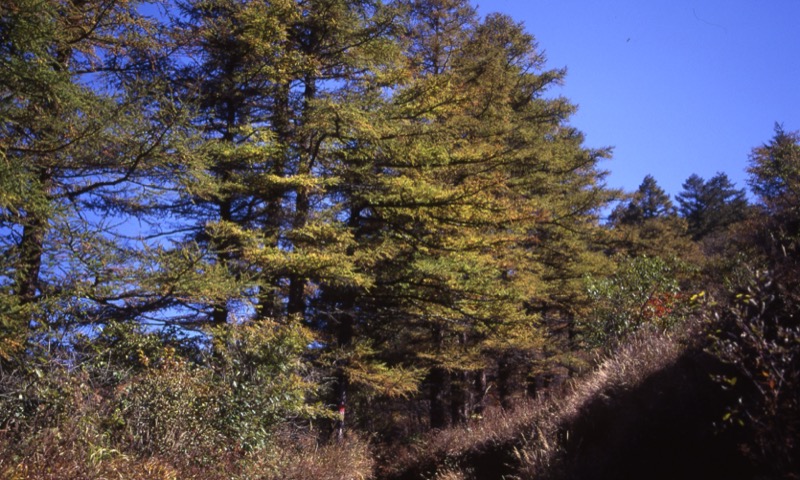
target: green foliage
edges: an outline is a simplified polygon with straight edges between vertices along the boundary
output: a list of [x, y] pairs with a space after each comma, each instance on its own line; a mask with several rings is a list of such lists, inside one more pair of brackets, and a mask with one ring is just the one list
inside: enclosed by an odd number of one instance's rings
[[181, 455], [202, 454], [227, 443], [220, 425], [220, 391], [210, 371], [197, 368], [185, 362], [173, 362], [163, 368], [150, 369], [128, 377], [115, 388], [113, 398], [108, 406], [110, 410], [102, 420], [120, 445], [124, 445], [128, 450], [150, 455], [156, 454]]
[[690, 176], [683, 184], [683, 190], [677, 197], [680, 215], [688, 221], [688, 232], [696, 241], [713, 233], [723, 230], [730, 225], [745, 219], [747, 215], [747, 202], [744, 190], [736, 190], [725, 173], [719, 173], [707, 181], [696, 175]]
[[398, 365], [390, 365], [380, 360], [381, 352], [367, 344], [362, 340], [358, 340], [355, 344], [325, 353], [320, 360], [321, 364], [328, 368], [334, 369], [338, 364], [343, 366], [341, 370], [348, 384], [357, 389], [362, 396], [368, 399], [379, 398], [409, 398], [418, 392], [425, 373], [423, 369]]
[[[345, 170], [342, 180], [345, 208], [359, 250], [372, 252], [373, 263], [364, 265], [374, 280], [369, 288], [355, 294], [352, 305], [330, 304], [331, 311], [354, 312], [355, 335], [368, 336], [374, 345], [384, 345], [382, 355], [389, 365], [403, 364], [430, 370], [431, 375], [456, 376], [490, 367], [498, 351], [530, 356], [542, 347], [543, 333], [538, 314], [525, 306], [533, 299], [564, 316], [579, 295], [576, 279], [599, 262], [589, 245], [598, 209], [609, 199], [596, 164], [607, 152], [584, 149], [582, 134], [562, 124], [575, 108], [563, 99], [544, 99], [546, 90], [561, 80], [564, 72], [543, 69], [543, 57], [532, 38], [508, 17], [493, 14], [480, 21], [471, 6], [462, 1], [417, 2], [405, 21], [409, 32], [405, 54], [412, 65], [408, 78], [385, 101], [375, 101], [376, 115], [355, 123], [353, 137], [362, 139], [363, 151], [351, 150], [360, 168]], [[444, 382], [431, 380], [425, 384], [429, 390], [444, 389]]]
[[[585, 148], [583, 135], [566, 123], [576, 107], [547, 93], [564, 79], [564, 70], [548, 70], [533, 37], [504, 14], [481, 17], [467, 0], [438, 0], [406, 2], [188, 0], [172, 3], [159, 18], [145, 18], [134, 0], [70, 2], [20, 0], [2, 8], [4, 82], [10, 100], [0, 105], [0, 254], [0, 356], [12, 363], [53, 339], [98, 391], [104, 409], [95, 413], [94, 429], [111, 437], [101, 448], [153, 455], [208, 451], [223, 443], [227, 452], [267, 450], [278, 427], [324, 415], [319, 404], [343, 404], [348, 395], [368, 408], [372, 401], [419, 402], [439, 388], [441, 401], [468, 402], [469, 376], [495, 367], [497, 355], [533, 359], [547, 342], [543, 312], [562, 323], [588, 304], [579, 279], [609, 264], [596, 244], [599, 212], [611, 197], [597, 164], [610, 152]], [[148, 330], [143, 325], [170, 325], [170, 335]], [[446, 382], [424, 381], [441, 374]]]
[[620, 203], [612, 212], [609, 218], [608, 231], [609, 253], [633, 257], [642, 256], [665, 258], [679, 258], [690, 263], [699, 263], [702, 259], [698, 245], [687, 236], [688, 224], [686, 220], [678, 216], [668, 196], [658, 185], [653, 177], [649, 174], [627, 202]]
[[309, 400], [316, 388], [305, 379], [305, 367], [300, 360], [310, 341], [307, 331], [295, 324], [286, 326], [268, 322], [253, 324], [235, 324], [217, 327], [213, 331], [211, 349], [193, 347], [192, 342], [154, 333], [146, 333], [129, 325], [113, 324], [104, 328], [96, 340], [89, 341], [89, 346], [94, 350], [87, 365], [94, 372], [104, 372], [104, 377], [113, 382], [114, 397], [109, 399], [114, 408], [110, 421], [120, 429], [116, 434], [132, 443], [131, 447], [138, 451], [178, 453], [176, 449], [205, 451], [224, 443], [228, 448], [261, 449], [268, 447], [276, 430], [283, 422], [310, 418], [320, 413]]
[[132, 287], [128, 272], [133, 254], [130, 245], [112, 237], [119, 230], [110, 226], [108, 215], [119, 214], [124, 199], [133, 198], [134, 183], [144, 168], [157, 164], [167, 133], [172, 109], [158, 109], [158, 96], [142, 72], [144, 58], [155, 59], [154, 26], [137, 12], [138, 2], [125, 0], [73, 2], [17, 0], [0, 6], [2, 103], [0, 109], [0, 298], [3, 331], [15, 331], [9, 341], [19, 345], [31, 328], [46, 325], [63, 328], [108, 318], [109, 309], [123, 317], [121, 305]]
[[800, 134], [796, 132], [786, 132], [780, 125], [776, 125], [774, 137], [767, 144], [753, 149], [750, 158], [750, 186], [759, 198], [759, 206], [764, 214], [756, 220], [748, 236], [750, 243], [755, 247], [754, 251], [767, 260], [770, 270], [797, 270], [797, 262], [784, 260], [794, 258], [800, 250], [800, 186]]
[[207, 361], [214, 370], [217, 393], [218, 410], [214, 425], [244, 449], [263, 448], [268, 445], [276, 427], [285, 422], [299, 421], [326, 414], [324, 410], [313, 402], [318, 387], [307, 379], [307, 367], [302, 361], [302, 355], [306, 353], [311, 339], [309, 332], [298, 324], [294, 323], [284, 325], [266, 321], [216, 327], [213, 331], [213, 345], [210, 357]]
[[[610, 151], [585, 148], [583, 135], [567, 124], [576, 107], [548, 90], [562, 81], [566, 71], [548, 69], [533, 36], [504, 14], [481, 16], [467, 0], [362, 1], [298, 1], [181, 0], [166, 4], [161, 16], [146, 18], [138, 0], [9, 0], [0, 5], [0, 437], [0, 475], [13, 477], [117, 478], [318, 478], [321, 463], [333, 464], [329, 477], [365, 477], [372, 466], [359, 440], [316, 450], [316, 439], [331, 425], [381, 429], [377, 437], [391, 439], [394, 431], [412, 432], [478, 417], [490, 395], [506, 406], [514, 382], [532, 362], [546, 367], [553, 358], [580, 358], [579, 347], [610, 347], [642, 328], [667, 329], [680, 323], [700, 294], [687, 298], [680, 287], [695, 279], [685, 264], [698, 262], [696, 239], [707, 240], [739, 218], [743, 197], [722, 173], [707, 181], [691, 176], [680, 199], [682, 219], [651, 175], [601, 226], [598, 215], [617, 194], [605, 188], [599, 163]], [[774, 272], [776, 282], [759, 282], [739, 308], [722, 314], [719, 354], [739, 364], [750, 385], [742, 410], [753, 423], [784, 422], [765, 429], [763, 445], [785, 442], [796, 432], [789, 414], [797, 408], [782, 385], [796, 384], [796, 298], [787, 286], [797, 280], [797, 135], [776, 128], [775, 139], [752, 153], [752, 185], [768, 218], [750, 220], [757, 235], [738, 239]], [[747, 278], [737, 258], [724, 282]], [[69, 467], [53, 465], [69, 457]]]
[[734, 399], [720, 416], [723, 424], [740, 425], [752, 432], [746, 446], [750, 455], [769, 476], [778, 477], [798, 471], [800, 454], [796, 440], [800, 426], [797, 413], [800, 409], [797, 393], [800, 386], [800, 324], [798, 320], [800, 301], [796, 287], [800, 273], [800, 265], [797, 260], [798, 236], [797, 191], [798, 137], [776, 125], [775, 134], [769, 143], [753, 149], [751, 156], [750, 185], [759, 198], [760, 215], [748, 221], [736, 240], [747, 255], [740, 263], [736, 276], [731, 276], [727, 292], [731, 299], [711, 311], [711, 324], [714, 329], [712, 352], [731, 366], [731, 370], [718, 375], [720, 386], [731, 393]]
[[6, 433], [29, 441], [49, 429], [72, 428], [72, 419], [80, 419], [80, 441], [95, 442], [98, 448], [134, 455], [194, 456], [197, 463], [212, 462], [222, 453], [264, 452], [275, 448], [276, 438], [288, 420], [299, 423], [326, 413], [312, 402], [317, 387], [308, 381], [301, 357], [308, 349], [309, 335], [302, 327], [259, 323], [218, 327], [215, 332], [212, 350], [196, 345], [193, 341], [155, 333], [148, 333], [127, 324], [110, 324], [95, 336], [78, 338], [62, 363], [44, 351], [11, 371], [3, 371], [0, 377], [2, 415], [0, 424]]
[[674, 262], [669, 263], [659, 258], [642, 256], [621, 261], [617, 271], [613, 275], [604, 278], [588, 277], [586, 281], [586, 287], [593, 306], [592, 314], [579, 322], [579, 328], [584, 342], [591, 347], [605, 347], [616, 344], [642, 327], [650, 326], [661, 330], [668, 329], [680, 323], [688, 313], [691, 299], [681, 292], [678, 280], [678, 271], [686, 267]]
[[750, 167], [748, 171], [751, 175], [749, 183], [754, 192], [771, 214], [776, 215], [786, 212], [793, 212], [796, 218], [798, 205], [800, 201], [800, 134], [796, 132], [786, 132], [781, 125], [776, 124], [774, 136], [768, 143], [753, 149], [750, 158]]
[[674, 207], [669, 197], [651, 175], [646, 175], [637, 191], [632, 194], [632, 198], [625, 204], [621, 204], [612, 212], [611, 219], [613, 223], [627, 225], [639, 225], [650, 219], [674, 215], [675, 211]]

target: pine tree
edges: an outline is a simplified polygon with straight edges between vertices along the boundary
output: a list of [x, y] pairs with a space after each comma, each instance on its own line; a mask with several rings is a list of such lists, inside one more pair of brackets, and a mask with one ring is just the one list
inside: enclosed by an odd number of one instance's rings
[[708, 235], [721, 230], [736, 222], [743, 220], [747, 214], [747, 204], [744, 189], [737, 190], [725, 173], [719, 173], [707, 181], [696, 175], [691, 176], [683, 183], [683, 191], [677, 195], [680, 215], [688, 221], [688, 233], [697, 241]]
[[642, 225], [646, 220], [673, 215], [675, 212], [674, 206], [668, 196], [651, 175], [646, 175], [639, 187], [627, 204], [618, 206], [614, 211], [611, 218], [614, 223], [633, 225], [634, 224]]

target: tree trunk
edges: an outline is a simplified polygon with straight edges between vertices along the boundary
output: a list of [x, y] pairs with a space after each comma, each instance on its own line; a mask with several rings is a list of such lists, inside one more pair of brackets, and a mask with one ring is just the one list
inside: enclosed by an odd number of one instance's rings
[[[431, 370], [428, 377], [430, 409], [430, 427], [433, 429], [440, 429], [448, 426], [448, 420], [447, 395], [450, 389], [450, 382], [449, 373], [443, 368], [439, 366], [434, 366]], [[441, 353], [444, 339], [441, 327], [434, 327], [433, 337], [434, 347], [437, 353]]]
[[487, 379], [486, 371], [482, 369], [475, 374], [475, 401], [472, 409], [472, 413], [475, 417], [480, 418], [482, 417], [485, 410], [486, 396], [488, 392]]
[[451, 422], [453, 425], [466, 423], [469, 418], [472, 393], [469, 379], [470, 373], [466, 371], [460, 371], [451, 375], [451, 387], [450, 410]]
[[[15, 287], [14, 289], [21, 305], [29, 304], [35, 301], [40, 284], [39, 280], [44, 250], [44, 244], [49, 225], [49, 220], [44, 212], [32, 210], [28, 212], [22, 221], [23, 231], [19, 246], [19, 258], [16, 270]], [[49, 197], [52, 180], [49, 170], [44, 169], [39, 172], [39, 181], [45, 197]]]
[[[297, 316], [301, 319], [305, 319], [306, 310], [305, 287], [308, 280], [302, 275], [290, 275], [289, 294], [287, 304], [287, 312], [289, 316]], [[301, 229], [306, 225], [310, 207], [309, 196], [305, 187], [299, 187], [297, 192], [294, 226], [295, 231]]]
[[34, 214], [26, 216], [21, 241], [19, 245], [19, 264], [17, 270], [16, 290], [20, 304], [30, 304], [35, 300], [39, 286], [39, 278], [42, 262], [44, 241], [47, 229], [47, 220]]
[[[349, 381], [345, 370], [347, 365], [340, 364], [336, 373], [336, 400], [338, 407], [338, 416], [335, 428], [337, 441], [342, 441], [346, 433], [346, 414], [349, 407], [347, 400], [349, 385]], [[337, 328], [337, 343], [339, 348], [347, 348], [352, 345], [354, 334], [354, 320], [351, 312], [354, 305], [354, 296], [350, 294], [348, 295], [343, 295], [343, 300], [341, 306], [341, 310], [336, 316], [338, 321]]]
[[438, 367], [434, 367], [431, 371], [428, 378], [429, 388], [430, 412], [430, 425], [431, 429], [441, 429], [448, 427], [448, 414], [446, 398], [449, 384], [449, 375], [445, 369]]
[[[288, 82], [277, 87], [272, 114], [270, 119], [277, 142], [285, 151], [275, 155], [275, 159], [269, 172], [277, 177], [285, 176], [289, 153], [289, 143], [291, 139], [291, 117], [289, 97], [290, 86]], [[265, 205], [262, 231], [271, 247], [277, 247], [280, 233], [281, 223], [284, 217], [281, 202], [285, 193], [281, 188], [274, 191], [268, 191], [264, 192]], [[260, 288], [258, 314], [260, 319], [276, 319], [281, 317], [283, 313], [283, 308], [280, 296], [280, 278], [264, 278], [264, 283]]]
[[506, 410], [513, 408], [513, 398], [514, 387], [513, 383], [514, 377], [514, 363], [509, 354], [502, 354], [498, 362], [498, 373], [497, 378], [498, 394], [501, 407]]
[[[302, 275], [292, 275], [290, 279], [289, 295], [287, 307], [289, 315], [305, 316], [305, 286], [308, 280]], [[295, 231], [300, 230], [306, 226], [310, 210], [310, 199], [308, 186], [299, 186], [296, 191], [293, 227]], [[297, 171], [298, 175], [307, 175], [311, 173], [316, 155], [316, 140], [312, 138], [301, 139], [299, 162]], [[301, 121], [303, 125], [309, 123], [311, 112], [311, 103], [316, 96], [317, 92], [316, 80], [312, 74], [307, 74], [304, 79], [305, 86], [303, 94], [303, 105], [301, 115]], [[316, 35], [311, 35], [315, 39]]]

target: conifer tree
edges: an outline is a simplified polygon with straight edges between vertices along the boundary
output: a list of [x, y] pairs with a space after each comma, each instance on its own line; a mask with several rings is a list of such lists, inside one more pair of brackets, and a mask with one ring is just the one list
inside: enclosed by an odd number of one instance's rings
[[[591, 223], [591, 214], [604, 200], [595, 163], [603, 153], [581, 149], [581, 135], [561, 125], [573, 108], [563, 100], [543, 100], [542, 91], [561, 79], [562, 71], [542, 71], [542, 60], [529, 35], [504, 16], [489, 16], [482, 24], [466, 2], [415, 2], [406, 24], [406, 50], [411, 76], [394, 90], [370, 125], [372, 156], [360, 157], [353, 188], [346, 192], [359, 248], [370, 247], [377, 262], [370, 267], [374, 284], [355, 295], [356, 318], [349, 320], [358, 338], [368, 338], [373, 345], [382, 345], [381, 357], [392, 362], [422, 367], [429, 371], [425, 389], [431, 408], [431, 426], [446, 425], [449, 416], [463, 417], [463, 410], [454, 399], [463, 398], [469, 374], [490, 367], [491, 351], [537, 349], [543, 340], [534, 315], [525, 308], [527, 300], [544, 290], [537, 257], [543, 255], [532, 245], [531, 236], [562, 233], [572, 224]], [[567, 192], [584, 194], [569, 198]]]
[[800, 246], [800, 169], [800, 132], [786, 132], [781, 125], [776, 124], [773, 137], [765, 144], [753, 149], [750, 157], [749, 178], [748, 182], [758, 199], [757, 207], [764, 214], [753, 220], [753, 227], [748, 233], [751, 243], [760, 250], [759, 255], [766, 255], [766, 259], [779, 274], [787, 279], [786, 283], [796, 282], [798, 275], [797, 251]]
[[[174, 243], [154, 257], [158, 272], [177, 272], [148, 279], [148, 289], [169, 292], [176, 301], [160, 314], [169, 321], [189, 326], [260, 320], [284, 328], [294, 328], [297, 322], [312, 332], [315, 349], [308, 355], [334, 384], [332, 403], [343, 403], [348, 382], [394, 395], [411, 387], [381, 380], [392, 373], [382, 365], [370, 362], [367, 345], [353, 345], [347, 326], [354, 293], [370, 286], [372, 273], [363, 269], [374, 252], [356, 245], [356, 206], [342, 203], [367, 142], [374, 109], [387, 88], [393, 88], [398, 50], [391, 35], [396, 10], [371, 1], [253, 2], [212, 0], [183, 2], [174, 20], [174, 37], [184, 55], [176, 57], [174, 89], [181, 106], [189, 112], [186, 142], [175, 150], [173, 170], [164, 180], [170, 193], [148, 205], [149, 214], [167, 217], [157, 232]], [[381, 390], [380, 384], [397, 386]]]
[[750, 158], [750, 166], [748, 170], [751, 176], [748, 183], [758, 197], [771, 214], [782, 215], [787, 214], [798, 218], [797, 211], [800, 201], [800, 146], [800, 135], [796, 132], [787, 132], [780, 124], [776, 124], [774, 136], [768, 143], [753, 149]]
[[117, 261], [126, 255], [109, 243], [111, 227], [103, 217], [115, 208], [114, 199], [131, 194], [128, 190], [144, 166], [155, 160], [170, 126], [169, 113], [148, 108], [137, 73], [150, 68], [158, 53], [149, 39], [154, 25], [136, 12], [139, 2], [123, 0], [108, 2], [84, 1], [76, 2], [15, 0], [0, 7], [0, 80], [2, 100], [0, 107], [0, 157], [4, 191], [0, 205], [3, 305], [4, 324], [15, 323], [13, 330], [22, 335], [32, 326], [52, 325], [61, 328], [76, 323], [92, 322], [106, 306], [120, 299], [125, 287], [114, 281], [122, 276]]
[[744, 219], [747, 213], [747, 204], [744, 189], [737, 190], [725, 173], [718, 173], [706, 182], [700, 177], [693, 174], [683, 183], [683, 191], [677, 195], [680, 215], [688, 221], [688, 232], [695, 240], [699, 240], [708, 235]]
[[612, 214], [612, 222], [624, 224], [638, 224], [640, 225], [649, 219], [672, 215], [675, 213], [674, 207], [669, 197], [651, 175], [646, 175], [636, 192], [632, 196], [631, 200], [626, 204], [618, 206]]
[[613, 228], [613, 252], [635, 257], [642, 255], [659, 257], [665, 260], [679, 258], [691, 258], [697, 254], [695, 244], [685, 237], [688, 226], [685, 220], [679, 217], [669, 197], [652, 176], [647, 175], [638, 189], [627, 203], [622, 203], [615, 208], [610, 217], [610, 224]]
[[185, 297], [183, 303], [188, 315], [196, 311], [195, 320], [223, 324], [233, 316], [282, 319], [292, 315], [304, 320], [313, 286], [308, 281], [324, 277], [343, 282], [359, 281], [345, 250], [350, 241], [346, 230], [337, 219], [337, 207], [327, 192], [335, 182], [333, 153], [337, 148], [335, 114], [343, 93], [374, 77], [373, 63], [386, 56], [383, 34], [387, 22], [381, 9], [369, 2], [241, 2], [208, 0], [180, 3], [181, 13], [175, 20], [175, 39], [182, 44], [184, 55], [175, 67], [176, 87], [181, 103], [192, 113], [194, 137], [189, 139], [170, 182], [174, 193], [163, 204], [151, 206], [175, 219], [174, 229], [162, 232], [177, 241], [176, 251], [186, 252], [215, 274], [216, 282], [207, 282], [204, 289], [191, 291], [168, 279]]
[[[355, 1], [335, 0], [248, 2], [233, 0], [186, 0], [164, 10], [170, 37], [147, 42], [157, 28], [125, 0], [110, 2], [109, 16], [93, 17], [93, 2], [65, 4], [74, 15], [58, 16], [62, 3], [52, 1], [41, 18], [5, 23], [29, 50], [4, 44], [10, 89], [3, 111], [0, 206], [5, 245], [0, 309], [5, 317], [35, 304], [65, 318], [98, 323], [135, 320], [202, 329], [206, 338], [226, 338], [232, 324], [260, 322], [279, 337], [284, 331], [311, 343], [301, 357], [329, 382], [329, 402], [349, 413], [352, 403], [403, 395], [428, 404], [431, 427], [467, 419], [475, 383], [489, 374], [503, 385], [501, 396], [511, 398], [511, 378], [546, 348], [545, 318], [566, 322], [582, 302], [579, 278], [602, 265], [603, 257], [596, 245], [598, 211], [610, 198], [596, 164], [608, 151], [585, 149], [582, 135], [566, 123], [574, 108], [566, 99], [545, 97], [547, 90], [563, 80], [564, 70], [548, 70], [532, 36], [503, 14], [480, 18], [466, 0]], [[109, 225], [133, 220], [147, 226], [134, 242]], [[294, 349], [290, 360], [296, 367], [302, 347]], [[41, 77], [41, 85], [31, 86], [23, 80]], [[50, 114], [45, 122], [35, 123], [42, 111]], [[15, 328], [4, 320], [4, 336]], [[103, 34], [120, 42], [97, 40]], [[125, 45], [107, 51], [101, 45]]]

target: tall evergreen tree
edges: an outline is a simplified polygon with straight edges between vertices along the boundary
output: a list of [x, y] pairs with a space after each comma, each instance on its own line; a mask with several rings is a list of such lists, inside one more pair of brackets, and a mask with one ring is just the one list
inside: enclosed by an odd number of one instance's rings
[[348, 192], [359, 247], [374, 249], [373, 286], [356, 295], [353, 324], [356, 336], [382, 346], [381, 356], [388, 361], [423, 367], [430, 371], [425, 386], [433, 427], [445, 425], [450, 417], [463, 416], [458, 398], [463, 398], [469, 374], [491, 366], [490, 351], [537, 349], [543, 338], [536, 324], [537, 315], [526, 308], [526, 301], [544, 291], [539, 260], [544, 256], [531, 239], [568, 230], [571, 225], [590, 224], [594, 209], [604, 201], [595, 164], [603, 153], [582, 149], [580, 135], [561, 124], [573, 109], [564, 99], [546, 100], [540, 97], [547, 87], [560, 80], [562, 71], [542, 71], [542, 59], [529, 36], [505, 16], [488, 16], [482, 24], [466, 1], [415, 2], [406, 23], [406, 50], [411, 75], [394, 90], [370, 125], [372, 154], [360, 160], [358, 186]]
[[[494, 373], [508, 398], [513, 373], [544, 348], [543, 318], [555, 311], [561, 320], [576, 312], [579, 278], [602, 261], [592, 237], [598, 233], [597, 213], [609, 198], [596, 163], [608, 152], [583, 148], [583, 136], [565, 123], [575, 108], [564, 98], [545, 98], [546, 91], [563, 79], [564, 71], [547, 69], [532, 37], [507, 17], [493, 14], [481, 20], [467, 0], [356, 1], [334, 0], [251, 2], [232, 0], [186, 0], [167, 10], [172, 31], [167, 45], [178, 53], [165, 60], [146, 39], [153, 27], [136, 13], [135, 5], [119, 0], [112, 10], [120, 22], [88, 30], [120, 36], [130, 48], [88, 56], [94, 40], [58, 36], [85, 30], [55, 27], [60, 6], [54, 0], [41, 29], [42, 46], [36, 74], [55, 78], [50, 96], [20, 81], [5, 104], [0, 171], [9, 173], [0, 198], [9, 261], [4, 266], [2, 312], [18, 312], [71, 282], [72, 292], [51, 304], [62, 316], [103, 320], [154, 319], [224, 338], [231, 323], [261, 322], [275, 332], [307, 332], [314, 346], [302, 356], [331, 381], [330, 402], [347, 409], [355, 402], [406, 394], [429, 406], [431, 427], [467, 418], [473, 382]], [[133, 217], [150, 227], [138, 247], [102, 227], [93, 232], [80, 221], [101, 217], [119, 223]], [[45, 252], [69, 252], [71, 260], [51, 263], [70, 272], [62, 277], [41, 270]], [[116, 70], [115, 83], [86, 87], [79, 75]], [[39, 110], [53, 113], [36, 131], [26, 95]], [[10, 47], [8, 57], [28, 69], [24, 54]], [[89, 2], [76, 7], [84, 20], [92, 18]], [[159, 56], [154, 68], [138, 69], [138, 62]], [[62, 42], [69, 61], [58, 58]]]
[[611, 218], [614, 223], [633, 225], [641, 225], [647, 220], [659, 217], [664, 217], [672, 215], [676, 212], [669, 197], [651, 175], [646, 175], [636, 192], [634, 192], [630, 201], [617, 207], [612, 214]]
[[758, 206], [764, 214], [754, 221], [754, 227], [750, 233], [753, 244], [762, 249], [772, 267], [787, 279], [787, 283], [796, 282], [799, 272], [796, 252], [800, 246], [800, 177], [800, 132], [786, 132], [781, 125], [776, 125], [774, 134], [768, 143], [753, 149], [750, 157], [749, 184], [758, 198]]
[[174, 37], [183, 52], [174, 65], [176, 98], [190, 114], [186, 143], [175, 150], [172, 171], [162, 172], [169, 193], [148, 205], [149, 213], [167, 218], [155, 231], [173, 242], [155, 257], [158, 272], [174, 272], [149, 279], [149, 289], [169, 292], [176, 301], [159, 315], [181, 325], [217, 325], [243, 321], [275, 322], [276, 328], [293, 328], [296, 321], [312, 331], [316, 348], [308, 354], [334, 383], [331, 402], [344, 404], [349, 383], [392, 395], [409, 391], [417, 382], [383, 380], [394, 373], [384, 365], [372, 362], [369, 344], [353, 342], [350, 322], [355, 294], [372, 285], [372, 272], [364, 269], [374, 261], [374, 251], [356, 244], [359, 206], [344, 202], [348, 188], [364, 188], [354, 180], [369, 143], [375, 110], [398, 80], [398, 58], [402, 60], [392, 35], [396, 10], [374, 1], [352, 2], [339, 0], [263, 2], [206, 0], [182, 2], [174, 20]]
[[743, 189], [737, 190], [725, 173], [718, 173], [706, 182], [700, 177], [694, 174], [683, 183], [683, 191], [677, 195], [680, 215], [688, 221], [688, 232], [695, 240], [699, 240], [708, 235], [744, 219], [747, 214], [747, 200]]
[[659, 257], [663, 259], [680, 258], [697, 258], [697, 246], [686, 237], [687, 221], [679, 217], [669, 197], [652, 176], [647, 175], [629, 201], [619, 204], [611, 214], [610, 223], [612, 238], [610, 251], [634, 257], [644, 255]]
[[333, 151], [340, 147], [333, 135], [336, 130], [336, 106], [344, 92], [374, 78], [376, 65], [388, 54], [382, 46], [388, 17], [379, 5], [368, 2], [241, 2], [208, 0], [181, 3], [175, 33], [184, 53], [175, 69], [176, 87], [181, 104], [193, 113], [194, 136], [177, 159], [171, 184], [174, 193], [153, 207], [176, 221], [161, 233], [177, 241], [176, 251], [189, 252], [218, 280], [193, 291], [179, 285], [177, 279], [164, 279], [180, 290], [187, 319], [221, 325], [237, 316], [281, 319], [296, 315], [303, 320], [314, 288], [309, 282], [324, 277], [347, 283], [360, 281], [352, 270], [346, 249], [350, 242], [347, 231], [337, 217], [337, 205], [329, 199], [328, 189], [335, 183]]
[[750, 157], [750, 166], [748, 170], [751, 176], [748, 183], [770, 213], [794, 215], [797, 219], [797, 211], [800, 200], [800, 133], [796, 132], [788, 132], [780, 125], [776, 123], [774, 137], [767, 143], [753, 150]]

